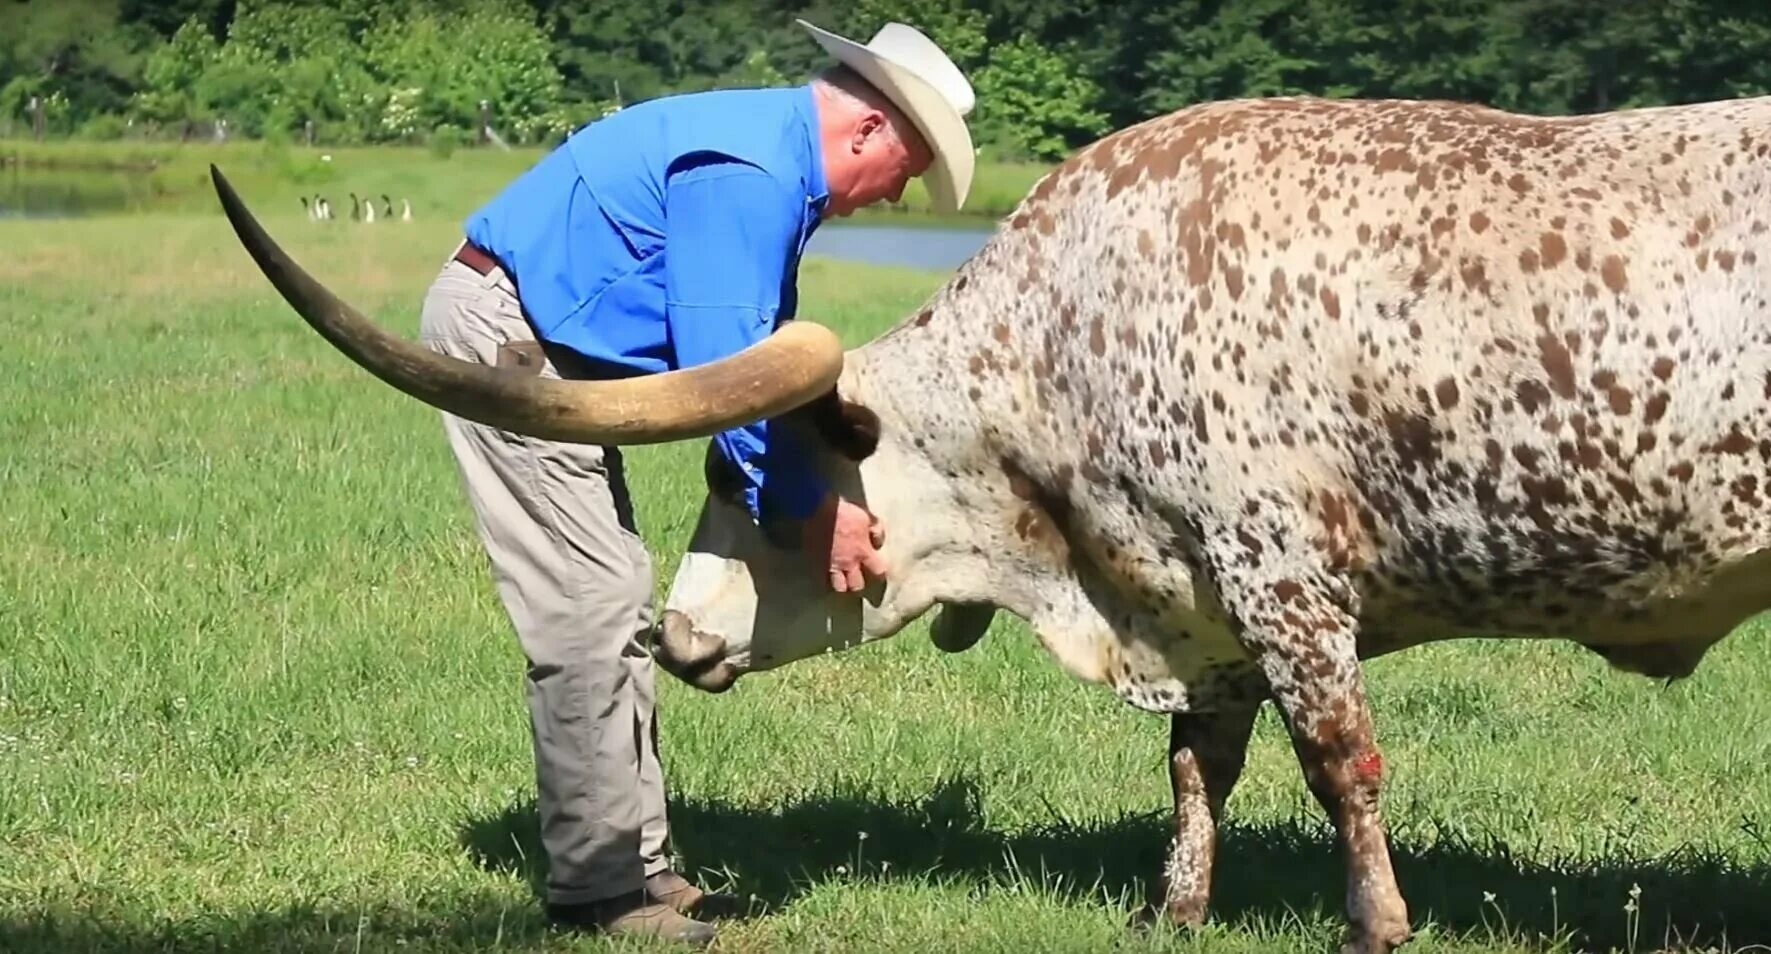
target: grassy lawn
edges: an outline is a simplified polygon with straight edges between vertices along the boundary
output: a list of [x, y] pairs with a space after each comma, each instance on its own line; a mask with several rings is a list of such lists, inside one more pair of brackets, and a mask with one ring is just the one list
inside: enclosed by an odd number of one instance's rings
[[[0, 951], [611, 950], [611, 946], [545, 931], [534, 898], [541, 876], [519, 655], [486, 573], [435, 412], [384, 387], [331, 350], [279, 300], [215, 213], [0, 224], [0, 630]], [[1339, 935], [1341, 864], [1272, 712], [1263, 713], [1222, 852], [1215, 925], [1197, 934], [1133, 938], [1122, 924], [1156, 872], [1167, 835], [1166, 725], [1062, 674], [1021, 626], [1004, 620], [973, 652], [943, 657], [918, 625], [895, 640], [745, 679], [728, 696], [705, 697], [661, 674], [662, 723], [679, 851], [700, 878], [763, 898], [770, 913], [726, 930], [726, 951], [1319, 951]], [[1650, 950], [1682, 943], [1731, 951], [1771, 942], [1771, 641], [1752, 627], [1716, 649], [1696, 678], [1669, 687], [1608, 672], [1598, 657], [1566, 646], [1468, 643], [1421, 649], [1368, 667], [1392, 778], [1386, 803], [1402, 884], [1420, 935], [1408, 951]], [[498, 182], [487, 166], [413, 183], [442, 210], [410, 225], [315, 227], [242, 164], [235, 181], [297, 258], [386, 325], [415, 334], [419, 296], [452, 245], [459, 213]], [[805, 268], [801, 309], [858, 342], [911, 312], [943, 276], [813, 263]], [[667, 582], [699, 502], [698, 444], [640, 449], [629, 456], [641, 520]]]

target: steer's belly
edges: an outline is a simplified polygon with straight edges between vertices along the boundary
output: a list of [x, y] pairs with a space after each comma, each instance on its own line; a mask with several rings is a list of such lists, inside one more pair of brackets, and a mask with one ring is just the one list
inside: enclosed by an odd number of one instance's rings
[[1720, 563], [1687, 563], [1660, 567], [1600, 586], [1575, 572], [1545, 573], [1527, 590], [1506, 594], [1450, 585], [1434, 587], [1370, 587], [1361, 624], [1361, 655], [1377, 655], [1424, 642], [1464, 636], [1567, 639], [1587, 645], [1623, 647], [1686, 643], [1707, 645], [1725, 636], [1752, 617], [1771, 608], [1771, 547]]
[[[1432, 641], [1464, 637], [1568, 639], [1594, 648], [1619, 647], [1623, 661], [1648, 654], [1694, 662], [1705, 648], [1771, 606], [1771, 547], [1721, 563], [1673, 565], [1600, 588], [1574, 571], [1542, 574], [1525, 598], [1497, 599], [1493, 594], [1449, 584], [1423, 587], [1367, 578], [1360, 587], [1365, 599], [1359, 630], [1359, 654], [1367, 658]], [[1099, 581], [1086, 581], [1034, 623], [1043, 644], [1073, 676], [1110, 687], [1121, 699], [1139, 709], [1162, 713], [1215, 711], [1241, 706], [1266, 694], [1250, 655], [1210, 601], [1139, 600]]]

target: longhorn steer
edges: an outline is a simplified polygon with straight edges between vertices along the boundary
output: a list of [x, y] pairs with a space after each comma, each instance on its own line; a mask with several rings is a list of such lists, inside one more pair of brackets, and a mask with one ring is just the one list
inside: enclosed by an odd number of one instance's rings
[[1333, 821], [1346, 863], [1350, 949], [1388, 951], [1410, 934], [1378, 807], [1382, 769], [1358, 661], [1427, 641], [1473, 635], [1573, 639], [1626, 670], [1663, 678], [1690, 675], [1709, 646], [1771, 602], [1771, 265], [1758, 257], [1771, 216], [1771, 97], [1569, 118], [1534, 118], [1451, 102], [1274, 99], [1198, 105], [1107, 136], [1044, 178], [987, 245], [911, 318], [845, 358], [837, 394], [800, 413], [833, 481], [883, 516], [892, 575], [859, 598], [830, 594], [817, 569], [720, 494], [719, 473], [666, 605], [660, 649], [666, 667], [704, 690], [826, 650], [888, 636], [935, 608], [934, 640], [951, 651], [976, 641], [999, 608], [1026, 620], [1063, 667], [1146, 710], [1174, 714], [1170, 756], [1176, 827], [1161, 904], [1169, 919], [1195, 923], [1206, 915], [1217, 820], [1238, 774], [1257, 704], [1271, 698], [1283, 713], [1308, 784]]

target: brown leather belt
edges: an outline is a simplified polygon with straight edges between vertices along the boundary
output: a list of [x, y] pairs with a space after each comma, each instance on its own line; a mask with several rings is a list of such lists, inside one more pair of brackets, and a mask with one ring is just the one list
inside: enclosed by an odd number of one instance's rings
[[464, 242], [454, 255], [454, 260], [462, 263], [483, 276], [488, 274], [493, 269], [502, 267], [495, 257], [485, 250], [470, 242]]

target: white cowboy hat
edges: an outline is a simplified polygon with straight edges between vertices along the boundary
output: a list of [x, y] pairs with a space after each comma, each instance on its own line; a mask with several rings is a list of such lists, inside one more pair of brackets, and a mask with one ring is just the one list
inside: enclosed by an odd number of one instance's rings
[[975, 104], [974, 93], [966, 78], [939, 47], [913, 27], [899, 22], [886, 23], [865, 46], [800, 20], [795, 20], [830, 54], [885, 94], [916, 126], [933, 153], [933, 162], [921, 178], [939, 212], [957, 212], [967, 196], [974, 170], [974, 150], [965, 119]]

